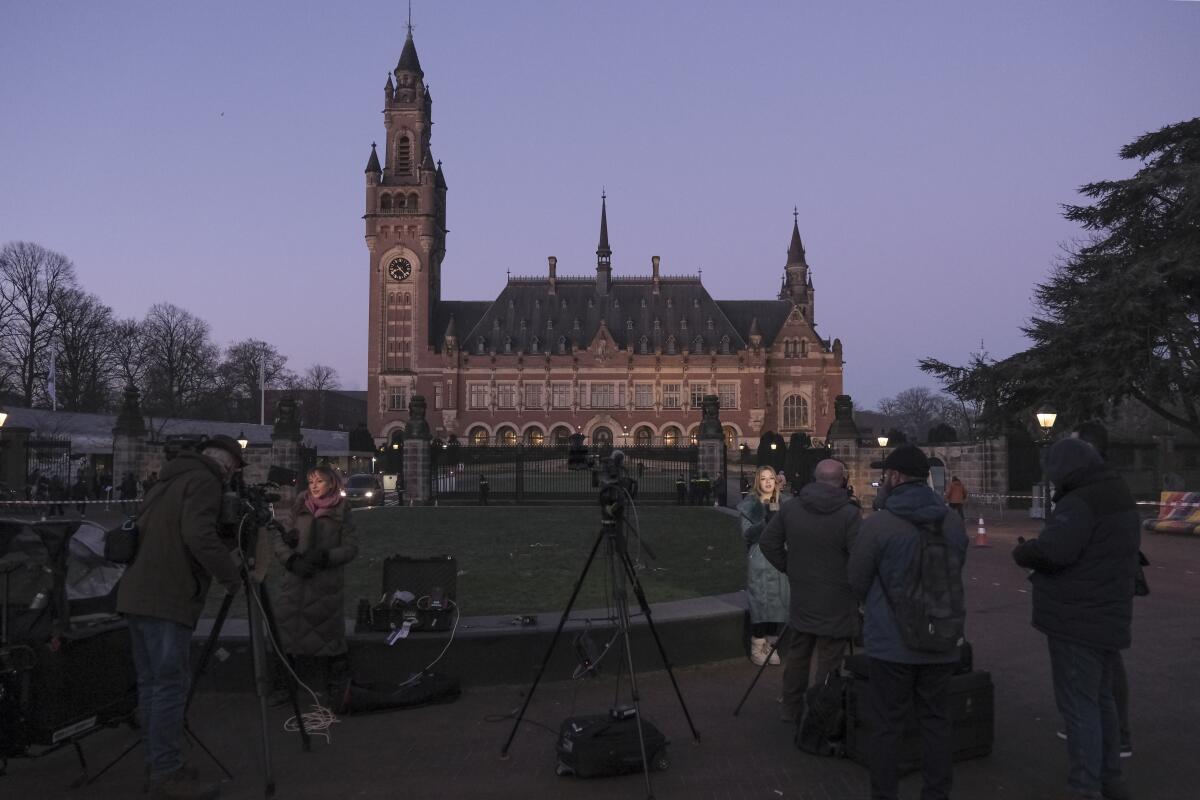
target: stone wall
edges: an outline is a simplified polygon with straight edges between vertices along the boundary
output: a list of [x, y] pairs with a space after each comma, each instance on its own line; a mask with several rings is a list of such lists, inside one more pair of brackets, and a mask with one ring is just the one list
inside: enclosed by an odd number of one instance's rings
[[[1007, 443], [1004, 438], [973, 443], [955, 443], [923, 445], [922, 450], [930, 457], [937, 457], [944, 463], [946, 480], [955, 475], [962, 480], [971, 496], [978, 501], [985, 495], [1008, 495]], [[880, 478], [880, 470], [869, 465], [873, 462], [882, 460], [891, 449], [861, 443], [857, 440], [836, 440], [829, 443], [834, 455], [846, 463], [850, 474], [850, 482], [865, 507], [869, 507], [877, 492], [870, 484]]]

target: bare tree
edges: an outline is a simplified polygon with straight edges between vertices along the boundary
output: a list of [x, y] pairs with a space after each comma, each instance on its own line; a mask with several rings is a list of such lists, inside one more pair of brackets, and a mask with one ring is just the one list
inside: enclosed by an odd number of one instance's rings
[[56, 325], [54, 307], [58, 293], [75, 288], [76, 281], [73, 263], [63, 255], [29, 242], [11, 242], [0, 251], [0, 293], [8, 315], [7, 325], [0, 343], [0, 352], [15, 374], [15, 383], [25, 405], [32, 406], [48, 371], [50, 350]]
[[261, 340], [247, 339], [230, 345], [226, 351], [225, 358], [220, 367], [220, 374], [226, 396], [232, 402], [234, 415], [241, 419], [252, 419], [262, 397], [260, 378], [265, 386], [271, 388], [281, 388], [295, 383], [295, 376], [287, 367], [287, 358], [278, 352], [274, 346]]
[[113, 320], [108, 335], [111, 342], [115, 373], [115, 379], [120, 385], [115, 389], [122, 390], [131, 384], [141, 390], [148, 365], [148, 349], [143, 322], [135, 319]]
[[300, 383], [302, 388], [317, 391], [326, 391], [340, 388], [340, 379], [336, 370], [329, 366], [321, 364], [313, 364], [306, 370]]
[[218, 350], [210, 339], [208, 323], [170, 303], [160, 303], [151, 307], [143, 324], [147, 360], [145, 376], [147, 410], [162, 416], [180, 416], [198, 403], [206, 390], [215, 384]]
[[107, 407], [111, 393], [115, 368], [113, 340], [110, 334], [112, 326], [112, 311], [95, 296], [78, 289], [70, 289], [56, 294], [53, 306], [57, 323], [54, 347], [57, 354], [57, 400], [65, 410], [95, 412]]
[[953, 416], [956, 409], [952, 407], [949, 399], [925, 387], [915, 387], [901, 391], [894, 398], [885, 398], [879, 401], [878, 410], [893, 420], [897, 429], [901, 431], [913, 442], [924, 441], [929, 430]]

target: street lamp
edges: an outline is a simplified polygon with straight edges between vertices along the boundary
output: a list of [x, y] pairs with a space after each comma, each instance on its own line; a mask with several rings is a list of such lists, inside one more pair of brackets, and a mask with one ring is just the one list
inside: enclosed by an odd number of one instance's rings
[[4, 408], [0, 405], [0, 427], [3, 427], [6, 421], [8, 414]]
[[243, 450], [247, 448], [249, 441], [243, 431], [241, 431], [237, 440], [238, 443]]
[[886, 448], [889, 441], [889, 437], [885, 435], [877, 436], [877, 443], [880, 448]]
[[1042, 453], [1042, 480], [1043, 498], [1042, 519], [1049, 519], [1050, 496], [1049, 478], [1046, 472], [1046, 450], [1051, 440], [1051, 434], [1057, 415], [1053, 408], [1048, 405], [1043, 405], [1035, 414], [1039, 429], [1040, 441]]

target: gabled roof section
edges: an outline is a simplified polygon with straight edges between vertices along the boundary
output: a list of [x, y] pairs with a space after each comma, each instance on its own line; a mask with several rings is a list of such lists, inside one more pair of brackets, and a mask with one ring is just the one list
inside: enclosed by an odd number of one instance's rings
[[[436, 307], [433, 324], [429, 326], [430, 343], [436, 351], [441, 352], [444, 338], [453, 319], [453, 330], [470, 331], [484, 315], [492, 304], [488, 301], [441, 301]], [[461, 337], [459, 347], [463, 346]]]
[[[597, 295], [595, 278], [558, 277], [555, 293], [551, 295], [547, 278], [511, 278], [499, 296], [470, 327], [461, 311], [454, 314], [460, 331], [467, 332], [460, 337], [460, 348], [466, 353], [493, 352], [557, 353], [590, 347], [600, 330], [602, 321], [615, 346], [652, 353], [661, 348], [666, 353], [673, 344], [676, 352], [732, 353], [747, 346], [739, 328], [734, 326], [696, 277], [661, 279], [659, 293], [655, 295], [650, 277], [613, 279], [608, 295]], [[439, 308], [438, 317], [450, 315]], [[436, 328], [444, 330], [444, 320]]]
[[751, 327], [756, 324], [759, 332], [762, 336], [763, 346], [768, 347], [772, 345], [777, 335], [787, 321], [793, 305], [790, 301], [774, 300], [738, 300], [736, 301], [717, 301], [717, 304], [729, 319], [731, 324], [739, 330], [750, 331]]

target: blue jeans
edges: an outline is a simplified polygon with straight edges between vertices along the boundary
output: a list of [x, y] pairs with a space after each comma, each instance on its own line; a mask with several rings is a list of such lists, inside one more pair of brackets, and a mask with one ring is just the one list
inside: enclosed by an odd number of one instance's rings
[[126, 618], [131, 635], [134, 663], [137, 673], [139, 718], [144, 731], [145, 761], [151, 782], [157, 783], [181, 768], [184, 762], [183, 749], [185, 742], [185, 712], [191, 677], [190, 660], [190, 647], [193, 631], [190, 627], [163, 619], [129, 614]]
[[1056, 703], [1063, 716], [1067, 735], [1069, 760], [1068, 787], [1074, 792], [1087, 797], [1100, 797], [1104, 786], [1121, 784], [1119, 722], [1113, 691], [1113, 676], [1119, 651], [1098, 649], [1053, 636], [1047, 636]]

